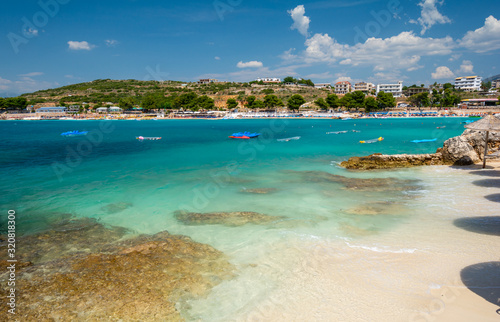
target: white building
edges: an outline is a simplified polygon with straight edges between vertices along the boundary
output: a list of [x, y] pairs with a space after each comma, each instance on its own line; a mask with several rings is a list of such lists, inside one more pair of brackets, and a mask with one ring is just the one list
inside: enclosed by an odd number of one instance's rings
[[331, 88], [331, 84], [329, 83], [316, 83], [314, 87], [317, 88]]
[[354, 85], [354, 91], [360, 91], [366, 94], [370, 93], [375, 89], [375, 85], [373, 83], [359, 82]]
[[255, 80], [258, 82], [262, 81], [264, 83], [281, 83], [281, 79], [279, 78], [274, 78], [270, 77], [260, 78], [259, 76], [259, 78]]
[[335, 93], [338, 94], [346, 94], [350, 92], [351, 92], [351, 83], [347, 81], [340, 81], [342, 82], [337, 82], [335, 85]]
[[497, 80], [493, 80], [492, 83], [492, 88], [500, 88], [500, 79], [495, 79]]
[[482, 78], [477, 76], [469, 76], [465, 77], [459, 77], [455, 79], [455, 89], [458, 89], [466, 91], [477, 91], [481, 90]]
[[205, 84], [218, 83], [218, 80], [216, 79], [200, 79], [197, 83], [201, 85], [201, 84]]
[[382, 91], [386, 93], [392, 93], [393, 96], [397, 98], [397, 97], [401, 97], [403, 94], [403, 83], [404, 82], [400, 81], [396, 84], [378, 84], [377, 87], [376, 92], [377, 94]]

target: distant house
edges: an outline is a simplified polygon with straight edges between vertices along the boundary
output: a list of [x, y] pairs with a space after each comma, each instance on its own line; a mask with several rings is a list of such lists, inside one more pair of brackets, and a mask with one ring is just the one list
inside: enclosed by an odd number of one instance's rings
[[455, 89], [458, 89], [470, 92], [478, 90], [477, 91], [481, 90], [482, 80], [482, 78], [478, 76], [469, 76], [465, 77], [459, 77], [455, 79]]
[[205, 84], [218, 83], [218, 80], [216, 79], [200, 79], [197, 83], [201, 85], [201, 84]]
[[261, 82], [262, 81], [263, 83], [270, 84], [274, 83], [277, 84], [282, 82], [280, 78], [276, 78], [270, 77], [260, 78], [260, 77], [256, 79], [257, 82]]
[[366, 94], [368, 94], [375, 90], [375, 86], [373, 83], [359, 82], [354, 85], [354, 91], [360, 91]]
[[108, 108], [106, 107], [100, 107], [96, 109], [96, 112], [99, 113], [106, 113], [108, 112]]
[[53, 113], [66, 113], [67, 111], [67, 107], [60, 106], [58, 107], [43, 107], [36, 109], [36, 113], [42, 113], [46, 114]]
[[402, 92], [407, 96], [407, 97], [418, 94], [425, 93], [429, 93], [433, 92], [428, 88], [423, 87], [412, 87]]
[[396, 84], [379, 84], [378, 83], [376, 92], [377, 94], [382, 91], [386, 93], [392, 93], [393, 97], [397, 98], [402, 96], [403, 94], [403, 83], [404, 82], [400, 81]]
[[111, 113], [122, 113], [123, 111], [124, 110], [119, 107], [115, 106], [110, 106], [112, 107], [109, 107], [108, 111]]
[[331, 88], [331, 84], [329, 83], [318, 83], [313, 87], [318, 88]]
[[346, 94], [350, 92], [351, 92], [352, 87], [350, 82], [346, 81], [340, 81], [342, 82], [337, 82], [335, 85], [335, 93], [338, 94]]
[[491, 84], [492, 84], [492, 88], [500, 88], [500, 79], [495, 79], [497, 80], [493, 80]]

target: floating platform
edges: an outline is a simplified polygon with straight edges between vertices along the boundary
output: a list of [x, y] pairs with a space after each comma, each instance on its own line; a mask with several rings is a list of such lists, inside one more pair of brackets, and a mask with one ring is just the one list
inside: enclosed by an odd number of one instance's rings
[[151, 140], [153, 141], [160, 140], [163, 138], [161, 137], [148, 137], [138, 136], [140, 137], [136, 137], [136, 139], [141, 141], [146, 140]]

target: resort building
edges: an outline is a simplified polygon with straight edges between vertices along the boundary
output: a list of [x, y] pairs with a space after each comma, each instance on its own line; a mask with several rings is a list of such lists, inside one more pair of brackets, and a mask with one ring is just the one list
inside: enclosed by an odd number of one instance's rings
[[492, 88], [500, 88], [500, 79], [495, 79], [497, 80], [493, 80], [491, 84], [492, 84]]
[[463, 90], [468, 92], [481, 90], [482, 78], [478, 76], [468, 76], [466, 77], [459, 77], [455, 79], [455, 89]]
[[257, 82], [261, 82], [268, 84], [277, 84], [282, 82], [280, 78], [274, 78], [270, 77], [260, 78], [260, 77], [256, 79]]
[[218, 80], [216, 79], [200, 79], [197, 83], [201, 85], [201, 84], [205, 84], [218, 83]]
[[396, 84], [378, 84], [377, 87], [376, 93], [378, 96], [378, 93], [382, 91], [386, 93], [392, 93], [393, 96], [397, 98], [402, 96], [403, 94], [403, 83], [404, 82], [400, 81]]
[[340, 81], [342, 82], [337, 82], [335, 85], [335, 93], [338, 94], [346, 94], [350, 92], [352, 87], [350, 82], [346, 81]]
[[354, 85], [354, 91], [360, 91], [366, 94], [368, 94], [375, 90], [375, 86], [373, 83], [359, 82]]
[[318, 83], [313, 87], [317, 88], [321, 88], [319, 89], [323, 88], [326, 89], [331, 88], [331, 84], [329, 83]]
[[37, 113], [65, 113], [67, 112], [67, 108], [65, 107], [59, 106], [61, 107], [42, 107], [37, 109], [36, 112]]
[[411, 87], [402, 92], [404, 93], [404, 95], [408, 97], [414, 95], [424, 93], [432, 93], [432, 92], [429, 88], [421, 87]]

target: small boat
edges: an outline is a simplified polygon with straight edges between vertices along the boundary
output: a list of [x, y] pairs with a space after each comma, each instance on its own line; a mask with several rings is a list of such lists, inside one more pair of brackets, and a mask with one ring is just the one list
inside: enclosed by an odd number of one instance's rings
[[245, 131], [246, 132], [242, 132], [234, 133], [228, 138], [241, 139], [249, 139], [256, 138], [261, 135], [259, 134], [261, 133], [253, 133]]
[[344, 134], [349, 132], [347, 131], [339, 131], [335, 132], [328, 132], [325, 134]]
[[442, 127], [437, 127], [437, 129], [443, 129], [447, 127], [445, 126], [440, 126]]
[[294, 140], [298, 140], [302, 137], [298, 136], [297, 137], [293, 137], [281, 139], [277, 139], [277, 141], [282, 142], [288, 142]]
[[361, 131], [355, 130], [351, 130], [351, 132], [358, 133], [362, 132]]
[[437, 138], [433, 139], [429, 139], [417, 140], [410, 141], [413, 143], [420, 143], [433, 142], [437, 141]]
[[151, 140], [153, 141], [160, 140], [163, 138], [161, 137], [148, 137], [138, 136], [140, 137], [136, 137], [136, 139], [141, 141], [146, 140]]
[[88, 131], [80, 131], [74, 130], [76, 131], [70, 131], [62, 133], [61, 132], [61, 136], [71, 137], [76, 136], [80, 136], [87, 135], [88, 133]]
[[365, 144], [369, 144], [379, 142], [384, 140], [384, 138], [382, 137], [378, 137], [380, 138], [370, 140], [362, 141], [360, 141], [360, 143]]

